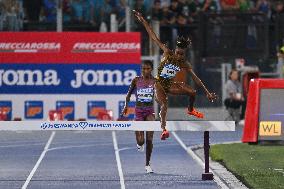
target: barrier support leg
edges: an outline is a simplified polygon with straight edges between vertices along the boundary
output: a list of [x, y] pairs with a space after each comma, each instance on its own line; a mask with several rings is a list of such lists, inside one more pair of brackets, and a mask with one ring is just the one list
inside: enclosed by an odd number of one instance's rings
[[209, 151], [210, 147], [209, 140], [209, 131], [205, 131], [204, 134], [204, 153], [205, 167], [205, 171], [202, 175], [202, 180], [213, 180], [213, 173], [209, 172]]

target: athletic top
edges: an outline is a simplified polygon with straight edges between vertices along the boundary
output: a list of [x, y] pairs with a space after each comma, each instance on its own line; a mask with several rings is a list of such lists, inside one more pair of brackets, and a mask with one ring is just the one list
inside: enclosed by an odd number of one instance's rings
[[191, 68], [191, 66], [189, 62], [185, 61], [181, 61], [176, 58], [175, 54], [171, 53], [167, 53], [162, 59], [161, 62], [158, 67], [158, 74], [156, 77], [158, 82], [161, 84], [165, 91], [167, 93], [169, 90], [173, 81], [173, 79], [176, 75], [181, 69], [182, 68]]
[[136, 87], [136, 93], [135, 91], [136, 99], [136, 107], [153, 106], [154, 92], [154, 85], [155, 79], [153, 76], [152, 79], [147, 80], [148, 82], [145, 81], [142, 76], [138, 76], [137, 78]]

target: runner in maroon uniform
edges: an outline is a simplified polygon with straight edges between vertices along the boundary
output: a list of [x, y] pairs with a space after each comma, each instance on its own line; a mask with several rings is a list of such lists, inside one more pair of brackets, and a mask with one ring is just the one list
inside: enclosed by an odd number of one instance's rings
[[[122, 113], [125, 115], [127, 112], [128, 102], [130, 101], [130, 97], [134, 90], [136, 90], [135, 94], [136, 96], [135, 119], [137, 121], [155, 121], [153, 102], [154, 96], [154, 88], [155, 80], [151, 73], [153, 69], [153, 65], [151, 61], [146, 61], [142, 63], [141, 71], [142, 69], [142, 76], [138, 76], [132, 80], [132, 81], [127, 94], [124, 108]], [[153, 131], [146, 131], [146, 164], [145, 168], [147, 173], [152, 173], [153, 171], [150, 166], [150, 160], [153, 147]], [[144, 150], [144, 131], [135, 131], [138, 151], [143, 152]]]

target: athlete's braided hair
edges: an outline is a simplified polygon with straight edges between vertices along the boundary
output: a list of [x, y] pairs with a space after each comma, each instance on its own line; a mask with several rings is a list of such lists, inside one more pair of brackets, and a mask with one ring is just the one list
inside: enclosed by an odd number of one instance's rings
[[178, 37], [176, 42], [176, 46], [183, 49], [188, 48], [190, 45], [191, 47], [191, 42], [190, 38], [185, 38], [182, 36], [180, 37]]

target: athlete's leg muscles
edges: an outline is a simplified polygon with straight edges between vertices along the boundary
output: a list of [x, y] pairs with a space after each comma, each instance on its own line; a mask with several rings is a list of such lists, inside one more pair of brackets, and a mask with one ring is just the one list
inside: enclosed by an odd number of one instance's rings
[[185, 95], [189, 96], [188, 110], [191, 111], [193, 110], [194, 102], [195, 102], [196, 90], [195, 90], [188, 85], [187, 85], [183, 82], [173, 82], [173, 83], [170, 89], [169, 90], [169, 94], [176, 95]]
[[158, 103], [159, 104], [161, 109], [159, 115], [160, 117], [161, 127], [164, 131], [165, 130], [166, 124], [167, 109], [168, 105], [168, 98], [166, 93], [163, 88], [159, 82], [156, 82], [155, 85], [155, 98]]
[[135, 131], [136, 139], [138, 145], [140, 146], [144, 145], [145, 141], [144, 140], [144, 131]]
[[[154, 131], [147, 131], [146, 134], [146, 165], [147, 167], [150, 163], [151, 156], [153, 147], [153, 137]], [[146, 119], [148, 121], [154, 121], [155, 119], [154, 115], [148, 115]]]

